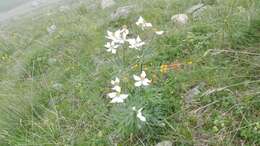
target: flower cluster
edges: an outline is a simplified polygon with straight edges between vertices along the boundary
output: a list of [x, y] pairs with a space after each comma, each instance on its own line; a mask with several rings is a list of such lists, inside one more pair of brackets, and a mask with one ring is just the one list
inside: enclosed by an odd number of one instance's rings
[[112, 87], [113, 85], [112, 90], [114, 92], [109, 93], [108, 96], [108, 97], [112, 99], [110, 103], [123, 103], [124, 101], [128, 96], [128, 94], [121, 94], [121, 87], [119, 85], [120, 81], [119, 78], [116, 77], [116, 79], [111, 81]]
[[[116, 54], [119, 48], [126, 44], [128, 45], [128, 48], [136, 50], [141, 50], [144, 45], [146, 44], [144, 40], [143, 42], [141, 38], [138, 34], [136, 37], [132, 38], [128, 38], [129, 33], [130, 33], [126, 26], [125, 26], [121, 29], [119, 29], [114, 32], [108, 31], [106, 37], [109, 41], [104, 45], [106, 49], [106, 51], [112, 53], [112, 54]], [[110, 103], [124, 103], [126, 99], [127, 99], [129, 95], [127, 94], [123, 94], [122, 91], [120, 84], [120, 80], [117, 76], [115, 79], [111, 81], [112, 89], [111, 87], [111, 92], [107, 94], [108, 98], [109, 98], [111, 99]], [[136, 87], [145, 87], [150, 85], [152, 81], [148, 79], [146, 75], [146, 72], [142, 70], [140, 75], [133, 75], [134, 85]], [[136, 24], [139, 27], [143, 30], [153, 27], [154, 26], [150, 23], [145, 21], [144, 18], [140, 16]], [[146, 122], [146, 118], [143, 116], [142, 112], [143, 108], [140, 108], [138, 111], [135, 106], [131, 109], [136, 113], [136, 117], [142, 122]], [[159, 35], [163, 35], [165, 31], [155, 31], [155, 34]]]
[[[127, 42], [128, 42], [129, 46], [129, 48], [134, 49], [140, 50], [145, 44], [145, 42], [141, 40], [140, 36], [139, 35], [135, 38], [128, 38], [129, 32], [129, 31], [125, 25], [122, 29], [119, 29], [114, 32], [108, 31], [107, 30], [107, 34], [106, 38], [110, 41], [103, 46], [108, 50], [105, 51], [110, 52], [113, 54], [115, 54], [117, 53], [117, 49], [121, 46]], [[148, 28], [152, 27], [152, 24], [145, 21], [143, 17], [140, 16], [137, 22], [136, 23], [137, 26], [141, 27], [142, 30], [144, 30]], [[155, 34], [159, 35], [163, 35], [164, 33], [164, 31], [159, 31], [155, 30]]]
[[120, 29], [114, 32], [108, 31], [107, 30], [107, 34], [106, 38], [110, 40], [111, 41], [106, 43], [105, 48], [107, 48], [107, 52], [111, 52], [112, 54], [116, 54], [118, 48], [127, 41], [127, 35], [129, 34], [129, 30], [125, 27], [126, 28]]
[[147, 23], [141, 15], [136, 23], [136, 25], [141, 27], [142, 29], [143, 30], [147, 28], [153, 27], [152, 26], [152, 24], [148, 22]]

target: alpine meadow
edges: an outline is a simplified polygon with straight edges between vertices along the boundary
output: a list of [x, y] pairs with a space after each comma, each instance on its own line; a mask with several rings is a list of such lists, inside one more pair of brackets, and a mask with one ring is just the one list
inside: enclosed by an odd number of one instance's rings
[[[23, 14], [12, 15], [18, 9], [5, 13], [0, 11], [0, 146], [7, 146], [260, 146], [260, 0], [61, 0], [32, 0], [25, 3], [26, 9]], [[1, 8], [7, 7], [3, 1]]]

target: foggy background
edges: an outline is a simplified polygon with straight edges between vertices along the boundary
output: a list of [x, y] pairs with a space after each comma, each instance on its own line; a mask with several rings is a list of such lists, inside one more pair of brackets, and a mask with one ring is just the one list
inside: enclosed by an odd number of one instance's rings
[[8, 11], [9, 10], [13, 8], [26, 2], [30, 1], [32, 0], [0, 0], [0, 12]]

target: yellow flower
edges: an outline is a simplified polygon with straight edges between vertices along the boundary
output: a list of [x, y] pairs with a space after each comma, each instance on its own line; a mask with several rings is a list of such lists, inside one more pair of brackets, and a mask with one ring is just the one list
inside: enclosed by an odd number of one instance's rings
[[163, 64], [162, 66], [161, 64], [160, 71], [160, 72], [165, 73], [168, 71], [168, 65], [167, 64]]
[[148, 67], [145, 65], [143, 66], [144, 70], [148, 70]]
[[188, 61], [188, 62], [186, 63], [190, 65], [194, 63], [192, 61]]
[[132, 69], [134, 69], [138, 67], [138, 64], [136, 64], [132, 66]]

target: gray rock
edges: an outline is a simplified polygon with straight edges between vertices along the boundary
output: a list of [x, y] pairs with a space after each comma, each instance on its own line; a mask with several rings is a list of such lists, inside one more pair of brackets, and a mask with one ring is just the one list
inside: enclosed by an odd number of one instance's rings
[[205, 4], [201, 3], [198, 4], [191, 7], [184, 12], [187, 14], [189, 14], [193, 16], [193, 18], [195, 18], [201, 15], [203, 11], [207, 9], [208, 8]]
[[193, 6], [186, 10], [187, 15], [188, 14], [191, 14], [205, 6], [203, 3], [199, 3], [199, 4]]
[[196, 11], [192, 14], [193, 18], [199, 17], [201, 14], [202, 16], [202, 14], [208, 7], [209, 6], [205, 6], [201, 8]]
[[171, 18], [171, 19], [175, 24], [179, 26], [183, 26], [187, 24], [189, 19], [188, 16], [189, 15], [183, 14], [175, 14], [177, 15], [173, 15]]
[[205, 86], [205, 83], [203, 82], [200, 83], [194, 86], [188, 91], [184, 97], [184, 98], [186, 104], [191, 104], [193, 101], [194, 97], [200, 94], [202, 92], [199, 90]]
[[173, 145], [171, 141], [163, 141], [159, 143], [154, 146], [172, 146]]
[[127, 17], [130, 13], [136, 6], [134, 5], [128, 5], [130, 6], [126, 6], [117, 8], [117, 10], [113, 13], [111, 15], [112, 20], [115, 20], [122, 17]]
[[63, 85], [59, 83], [54, 83], [52, 86], [52, 88], [56, 90], [61, 91], [63, 87]]
[[113, 0], [103, 0], [101, 1], [101, 5], [102, 9], [104, 9], [112, 6], [115, 5], [115, 1]]

